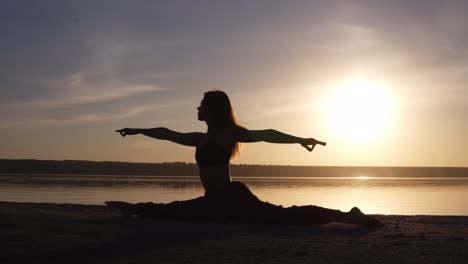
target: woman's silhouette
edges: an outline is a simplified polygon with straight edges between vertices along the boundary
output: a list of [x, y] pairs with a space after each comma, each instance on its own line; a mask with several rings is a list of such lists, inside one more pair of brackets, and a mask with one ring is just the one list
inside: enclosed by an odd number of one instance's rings
[[300, 138], [271, 129], [261, 130], [248, 130], [240, 125], [235, 117], [228, 95], [222, 91], [215, 90], [206, 92], [198, 109], [198, 120], [206, 122], [208, 128], [206, 133], [193, 132], [189, 133], [180, 133], [164, 128], [154, 128], [146, 129], [126, 128], [117, 130], [122, 136], [142, 134], [156, 139], [167, 140], [180, 144], [196, 148], [195, 158], [199, 168], [200, 179], [205, 190], [205, 196], [186, 201], [176, 201], [168, 204], [154, 203], [141, 203], [133, 204], [115, 201], [105, 202], [110, 206], [118, 209], [124, 215], [136, 214], [141, 216], [162, 219], [181, 219], [204, 220], [256, 223], [314, 224], [325, 224], [331, 222], [342, 222], [370, 226], [382, 226], [381, 222], [362, 213], [356, 206], [349, 213], [315, 206], [294, 206], [286, 208], [261, 201], [242, 183], [231, 181], [230, 172], [230, 160], [239, 154], [240, 143], [259, 142], [299, 144], [311, 152], [316, 145], [326, 145], [326, 143], [312, 138]]

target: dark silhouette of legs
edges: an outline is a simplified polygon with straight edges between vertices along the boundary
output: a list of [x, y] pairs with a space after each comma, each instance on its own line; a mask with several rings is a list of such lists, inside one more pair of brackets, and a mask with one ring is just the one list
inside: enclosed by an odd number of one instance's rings
[[144, 217], [159, 219], [189, 220], [204, 221], [214, 221], [244, 223], [292, 224], [297, 225], [321, 225], [333, 222], [341, 222], [366, 226], [382, 226], [383, 224], [379, 221], [362, 213], [359, 209], [355, 207], [349, 212], [344, 212], [312, 205], [302, 206], [294, 206], [286, 208], [259, 200], [242, 182], [230, 182], [223, 191], [216, 193], [206, 193], [205, 196], [185, 201], [175, 201], [167, 204], [157, 203], [142, 203], [132, 204], [121, 202], [106, 202], [109, 206], [119, 209], [124, 216], [134, 214]]

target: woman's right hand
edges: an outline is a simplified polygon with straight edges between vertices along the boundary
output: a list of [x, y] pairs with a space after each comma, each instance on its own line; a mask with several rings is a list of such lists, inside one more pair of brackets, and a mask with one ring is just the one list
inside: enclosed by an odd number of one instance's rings
[[122, 128], [124, 129], [116, 130], [116, 132], [120, 133], [122, 137], [125, 137], [127, 135], [135, 135], [140, 133], [141, 129], [131, 128]]

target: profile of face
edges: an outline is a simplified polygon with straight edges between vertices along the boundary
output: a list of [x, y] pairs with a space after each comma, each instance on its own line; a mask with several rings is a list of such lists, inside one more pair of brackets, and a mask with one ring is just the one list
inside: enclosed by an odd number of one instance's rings
[[204, 99], [200, 102], [200, 106], [197, 107], [198, 113], [198, 120], [201, 121], [205, 121], [207, 120], [208, 112], [207, 106], [205, 102], [205, 99]]

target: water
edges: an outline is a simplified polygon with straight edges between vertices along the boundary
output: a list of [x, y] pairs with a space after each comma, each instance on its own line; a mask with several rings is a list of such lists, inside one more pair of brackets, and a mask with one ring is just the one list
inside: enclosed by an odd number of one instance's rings
[[[359, 177], [236, 177], [232, 179], [244, 182], [260, 199], [285, 206], [298, 205], [315, 205], [347, 211], [355, 205], [366, 213], [379, 214], [397, 214], [412, 215], [416, 214], [433, 215], [468, 215], [468, 177], [446, 178], [400, 178], [370, 177], [363, 176]], [[0, 201], [98, 204], [102, 204], [107, 200], [118, 200], [132, 202], [142, 202], [146, 201], [161, 202], [190, 199], [203, 195], [203, 189], [197, 177], [130, 176], [100, 176], [46, 175], [5, 175], [0, 175]]]

